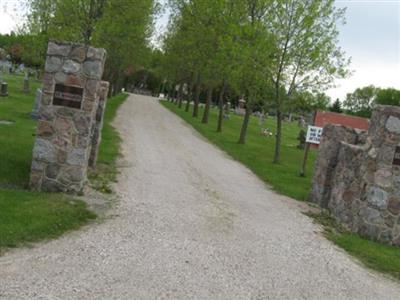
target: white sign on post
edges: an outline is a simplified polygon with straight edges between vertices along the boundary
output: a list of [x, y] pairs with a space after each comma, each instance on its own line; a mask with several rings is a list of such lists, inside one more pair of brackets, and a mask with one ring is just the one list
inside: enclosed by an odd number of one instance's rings
[[320, 144], [320, 141], [323, 129], [322, 127], [312, 126], [308, 126], [307, 134], [306, 137], [306, 141], [307, 143]]

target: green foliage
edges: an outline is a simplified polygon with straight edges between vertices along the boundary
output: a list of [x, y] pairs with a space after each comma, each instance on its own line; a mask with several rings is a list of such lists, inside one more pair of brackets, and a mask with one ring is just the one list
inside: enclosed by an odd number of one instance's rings
[[348, 113], [363, 117], [370, 117], [373, 108], [375, 103], [375, 99], [379, 90], [379, 89], [372, 85], [361, 88], [357, 88], [353, 93], [349, 93], [346, 95], [346, 99], [343, 103], [344, 107]]
[[64, 40], [83, 43], [107, 49], [107, 57], [105, 71], [105, 77], [115, 86], [114, 90], [119, 90], [123, 80], [124, 72], [129, 68], [137, 69], [146, 65], [150, 51], [149, 42], [153, 25], [153, 17], [157, 10], [157, 3], [153, 0], [71, 0], [67, 1], [57, 0], [29, 0], [28, 22], [24, 31], [30, 34], [26, 48], [32, 50], [32, 59], [44, 61], [48, 39]]
[[393, 88], [389, 88], [385, 89], [381, 89], [377, 92], [376, 99], [376, 103], [378, 104], [385, 105], [389, 105], [400, 106], [400, 90], [397, 90]]
[[308, 112], [312, 112], [318, 110], [327, 110], [329, 106], [331, 100], [330, 97], [323, 93], [319, 93], [313, 94], [307, 91], [303, 92], [298, 92], [294, 93], [293, 98], [297, 100], [295, 102], [291, 107], [295, 110], [293, 111]]
[[[310, 190], [313, 167], [316, 156], [316, 151], [311, 151], [307, 165], [307, 169], [310, 174], [306, 177], [300, 177], [299, 172], [304, 152], [297, 148], [299, 128], [296, 123], [289, 123], [283, 128], [284, 138], [282, 145], [282, 151], [287, 159], [281, 164], [273, 164], [270, 158], [274, 152], [274, 142], [273, 137], [269, 137], [263, 136], [257, 118], [251, 116], [248, 128], [248, 136], [245, 146], [237, 143], [238, 134], [242, 125], [243, 117], [231, 114], [230, 119], [225, 121], [224, 129], [222, 133], [216, 132], [217, 117], [218, 113], [216, 109], [211, 109], [209, 124], [203, 124], [197, 118], [192, 118], [190, 113], [186, 112], [169, 102], [163, 101], [160, 103], [175, 113], [191, 125], [200, 133], [210, 141], [222, 149], [232, 157], [245, 165], [264, 181], [269, 184], [278, 192], [299, 200], [307, 200]], [[270, 116], [263, 127], [268, 128], [274, 133], [276, 132], [276, 120]]]
[[342, 105], [339, 99], [336, 99], [335, 101], [329, 109], [332, 112], [341, 113], [343, 112], [342, 107]]

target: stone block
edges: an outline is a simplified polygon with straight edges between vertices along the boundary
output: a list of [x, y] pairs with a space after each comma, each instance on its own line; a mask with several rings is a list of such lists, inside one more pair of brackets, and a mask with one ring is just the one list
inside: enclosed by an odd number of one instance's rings
[[90, 126], [91, 120], [90, 118], [84, 115], [79, 114], [79, 115], [74, 116], [73, 122], [78, 133], [82, 135], [88, 135], [90, 130]]
[[46, 60], [45, 67], [45, 72], [52, 73], [54, 73], [60, 71], [63, 63], [62, 59], [58, 57], [52, 56], [48, 56]]
[[45, 162], [50, 163], [56, 162], [55, 149], [52, 143], [49, 141], [45, 139], [41, 138], [37, 138], [34, 145], [33, 151], [34, 159], [36, 160]]
[[71, 53], [69, 57], [74, 60], [81, 63], [82, 62], [85, 60], [86, 56], [86, 52], [87, 50], [85, 46], [74, 46], [72, 49]]
[[400, 120], [398, 117], [390, 116], [389, 117], [387, 121], [385, 126], [388, 131], [392, 133], [399, 134], [400, 134]]
[[97, 60], [101, 61], [101, 62], [105, 60], [106, 52], [104, 49], [95, 48], [91, 47], [89, 47], [87, 53], [87, 58], [93, 60]]
[[67, 154], [67, 159], [66, 163], [69, 165], [73, 166], [77, 166], [84, 165], [87, 159], [86, 158], [86, 150], [81, 148], [76, 148]]
[[399, 215], [400, 213], [400, 197], [390, 197], [389, 201], [388, 202], [388, 209], [391, 213], [395, 215]]
[[368, 190], [366, 199], [370, 206], [383, 210], [387, 208], [388, 204], [388, 193], [384, 190], [378, 187], [374, 186], [373, 186]]
[[62, 44], [54, 42], [49, 42], [48, 44], [47, 55], [64, 56], [64, 57], [68, 56], [71, 50], [71, 45], [67, 44]]
[[99, 61], [85, 61], [83, 64], [83, 73], [89, 78], [100, 80], [101, 79], [101, 75], [103, 71], [103, 66], [101, 62]]
[[52, 125], [50, 122], [42, 120], [41, 119], [38, 123], [37, 134], [38, 136], [43, 137], [49, 137], [53, 136], [54, 132], [54, 130]]
[[52, 179], [56, 179], [59, 173], [60, 169], [60, 165], [57, 163], [54, 163], [47, 165], [45, 173], [46, 177]]
[[67, 73], [68, 74], [75, 74], [79, 72], [81, 67], [81, 64], [70, 59], [69, 59], [65, 61], [63, 65], [63, 72]]

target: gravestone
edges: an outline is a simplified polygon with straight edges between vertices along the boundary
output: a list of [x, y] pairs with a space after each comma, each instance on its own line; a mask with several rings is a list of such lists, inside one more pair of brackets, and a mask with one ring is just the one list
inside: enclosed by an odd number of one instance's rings
[[101, 133], [103, 125], [103, 119], [106, 106], [107, 97], [109, 89], [109, 83], [105, 81], [101, 81], [100, 85], [99, 94], [99, 99], [96, 113], [95, 122], [92, 135], [91, 151], [89, 159], [89, 166], [94, 167], [96, 164], [99, 148], [101, 141]]
[[297, 148], [302, 150], [305, 149], [306, 139], [306, 132], [302, 129], [301, 129], [298, 136], [297, 141], [298, 139], [299, 143], [297, 147]]
[[93, 130], [98, 103], [98, 94], [105, 61], [106, 53], [104, 49], [99, 49], [79, 44], [54, 42], [49, 42], [43, 79], [42, 92], [36, 138], [33, 150], [30, 180], [30, 186], [32, 190], [39, 190], [53, 192], [81, 193], [87, 178], [87, 170], [91, 147], [91, 134]]
[[236, 107], [235, 112], [238, 115], [245, 115], [246, 110], [245, 107], [246, 101], [243, 99], [239, 99], [238, 103], [238, 107]]
[[24, 77], [23, 88], [23, 93], [28, 94], [29, 94], [30, 90], [29, 85], [29, 77], [27, 72], [26, 72]]
[[32, 111], [30, 115], [32, 119], [38, 119], [40, 110], [40, 104], [42, 100], [42, 89], [38, 88], [36, 91], [36, 96], [34, 106]]
[[228, 119], [230, 118], [230, 114], [231, 104], [230, 102], [226, 102], [224, 108], [224, 119]]
[[8, 84], [5, 82], [1, 82], [0, 85], [0, 97], [4, 97], [8, 96]]

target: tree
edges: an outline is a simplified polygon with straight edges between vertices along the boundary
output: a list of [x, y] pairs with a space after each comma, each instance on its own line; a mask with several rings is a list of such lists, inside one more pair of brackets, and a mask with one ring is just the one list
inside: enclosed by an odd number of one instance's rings
[[274, 36], [277, 50], [273, 57], [273, 67], [270, 71], [270, 78], [274, 87], [274, 99], [277, 115], [277, 128], [274, 159], [274, 163], [280, 163], [282, 132], [282, 123], [284, 102], [296, 100], [292, 97], [295, 90], [319, 91], [329, 87], [335, 78], [341, 78], [347, 75], [346, 68], [349, 62], [345, 59], [344, 54], [338, 46], [337, 39], [338, 35], [337, 24], [344, 20], [344, 10], [335, 8], [334, 0], [282, 0], [273, 2], [266, 20]]
[[274, 40], [265, 21], [265, 17], [268, 11], [270, 1], [258, 0], [246, 0], [241, 8], [242, 14], [239, 24], [236, 41], [236, 50], [234, 59], [236, 62], [235, 71], [232, 76], [234, 85], [237, 89], [246, 99], [246, 109], [242, 124], [238, 142], [240, 144], [245, 144], [248, 126], [251, 114], [256, 103], [263, 100], [270, 84], [267, 78], [268, 71], [271, 67], [271, 57], [275, 50]]
[[339, 99], [336, 99], [335, 101], [329, 109], [331, 112], [342, 113], [343, 109], [342, 111], [342, 105]]
[[376, 103], [378, 104], [385, 105], [389, 105], [400, 106], [400, 90], [397, 90], [393, 88], [388, 88], [384, 89], [380, 89], [377, 93], [376, 98]]
[[105, 69], [105, 78], [110, 81], [115, 91], [119, 90], [124, 80], [125, 71], [129, 69], [139, 70], [147, 65], [150, 56], [149, 39], [151, 35], [153, 26], [153, 17], [157, 10], [157, 2], [153, 0], [71, 0], [67, 1], [59, 0], [29, 0], [28, 22], [25, 28], [31, 37], [32, 44], [34, 49], [40, 49], [40, 56], [43, 62], [46, 48], [49, 39], [58, 39], [87, 44], [97, 47], [101, 47], [107, 49], [107, 57]]
[[375, 99], [379, 89], [372, 85], [361, 88], [357, 88], [353, 93], [348, 93], [344, 102], [343, 101], [343, 105], [347, 112], [351, 114], [357, 115], [363, 117], [370, 117], [373, 108], [375, 103]]

